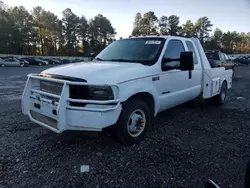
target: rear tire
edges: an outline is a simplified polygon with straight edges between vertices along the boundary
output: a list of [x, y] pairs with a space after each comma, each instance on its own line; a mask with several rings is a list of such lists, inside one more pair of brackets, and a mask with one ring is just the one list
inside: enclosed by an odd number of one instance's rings
[[118, 121], [116, 125], [114, 125], [113, 130], [112, 132], [114, 137], [124, 145], [129, 146], [133, 145], [134, 144], [138, 144], [144, 137], [148, 128], [151, 123], [151, 113], [149, 108], [147, 104], [142, 100], [138, 98], [131, 98], [123, 104], [122, 108], [123, 108], [120, 116]]
[[216, 105], [220, 105], [225, 103], [227, 96], [227, 83], [224, 81], [222, 84], [220, 91], [220, 94], [217, 95], [212, 98], [213, 103]]

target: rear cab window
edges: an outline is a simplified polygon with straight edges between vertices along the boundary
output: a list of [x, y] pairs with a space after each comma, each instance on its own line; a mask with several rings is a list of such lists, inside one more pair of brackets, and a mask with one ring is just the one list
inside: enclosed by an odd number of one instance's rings
[[189, 51], [192, 51], [193, 53], [194, 64], [198, 64], [198, 58], [197, 53], [193, 44], [191, 41], [185, 41], [186, 44]]

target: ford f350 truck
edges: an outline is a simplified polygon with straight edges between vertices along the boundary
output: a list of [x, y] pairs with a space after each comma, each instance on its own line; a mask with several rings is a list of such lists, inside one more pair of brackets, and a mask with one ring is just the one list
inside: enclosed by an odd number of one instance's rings
[[132, 145], [140, 142], [144, 137], [153, 117], [165, 110], [197, 98], [205, 100], [210, 99], [217, 104], [221, 104], [225, 102], [228, 90], [232, 85], [232, 70], [227, 70], [223, 67], [211, 68], [203, 49], [198, 39], [169, 36], [147, 36], [145, 37], [135, 37], [119, 40], [112, 43], [101, 52], [90, 62], [83, 62], [58, 66], [45, 70], [39, 74], [29, 74], [22, 98], [22, 112], [29, 117], [32, 121], [57, 133], [60, 133], [67, 130], [100, 131], [105, 128], [111, 126], [113, 134], [125, 145]]

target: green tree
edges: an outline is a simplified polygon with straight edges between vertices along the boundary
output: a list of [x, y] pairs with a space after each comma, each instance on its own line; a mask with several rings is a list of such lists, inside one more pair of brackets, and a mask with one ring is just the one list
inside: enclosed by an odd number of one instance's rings
[[49, 11], [46, 11], [45, 14], [46, 19], [45, 32], [45, 38], [44, 42], [45, 48], [45, 55], [53, 55], [57, 54], [57, 43], [58, 43], [61, 31], [61, 23], [55, 14]]
[[107, 18], [100, 14], [96, 15], [93, 20], [92, 18], [89, 23], [89, 39], [91, 51], [93, 51], [97, 53], [99, 52], [106, 46], [111, 42], [112, 42], [116, 33], [111, 23]]
[[142, 17], [141, 13], [137, 12], [139, 13], [136, 13], [136, 14], [133, 25], [133, 29], [132, 34], [133, 36], [138, 35], [140, 35], [141, 31], [141, 23]]
[[32, 17], [28, 11], [22, 6], [18, 7], [15, 7], [10, 9], [9, 12], [12, 20], [13, 20], [12, 37], [13, 38], [12, 43], [12, 48], [14, 53], [20, 54], [24, 54], [27, 50], [29, 46], [31, 40], [32, 34]]
[[55, 25], [53, 25], [53, 28], [51, 32], [51, 39], [53, 43], [53, 45], [54, 55], [58, 55], [58, 47], [60, 43], [61, 38], [63, 38], [62, 33], [62, 28], [63, 28], [62, 24], [62, 20], [61, 20], [56, 17], [54, 17], [55, 21]]
[[147, 35], [154, 34], [156, 33], [156, 29], [157, 29], [156, 23], [158, 20], [154, 12], [150, 11], [146, 13], [145, 13], [141, 21], [141, 34], [145, 34]]
[[63, 25], [63, 31], [65, 38], [68, 54], [68, 55], [72, 55], [76, 54], [78, 41], [77, 38], [77, 29], [79, 25], [79, 17], [72, 12], [71, 9], [68, 8], [64, 10], [62, 14], [63, 14], [63, 19], [62, 17]]
[[177, 36], [179, 35], [181, 31], [181, 27], [179, 25], [179, 17], [175, 15], [172, 15], [168, 17], [168, 34], [172, 36]]
[[43, 8], [38, 6], [39, 7], [34, 7], [32, 13], [33, 20], [33, 24], [35, 31], [33, 35], [35, 39], [36, 43], [38, 43], [41, 49], [41, 55], [53, 55], [57, 54], [57, 44], [59, 40], [61, 32], [61, 25], [62, 25], [60, 21], [55, 14], [49, 11], [45, 11]]
[[248, 35], [246, 33], [242, 32], [243, 33], [240, 33], [238, 37], [240, 38], [236, 40], [236, 43], [234, 51], [238, 53], [247, 53], [249, 52], [248, 47], [249, 49], [249, 43], [250, 41]]
[[8, 6], [2, 1], [0, 1], [0, 9], [1, 9], [6, 11], [8, 8]]
[[233, 32], [227, 31], [229, 32], [223, 33], [222, 40], [222, 46], [225, 52], [229, 53], [233, 53], [234, 49], [234, 46], [238, 36], [237, 32]]
[[187, 20], [185, 24], [183, 24], [182, 28], [182, 32], [183, 36], [188, 37], [193, 37], [195, 35], [194, 32], [194, 24], [190, 21], [192, 20]]
[[221, 50], [222, 48], [222, 43], [223, 33], [220, 29], [216, 28], [212, 36], [205, 42], [205, 46], [207, 49], [214, 50]]
[[199, 39], [202, 45], [204, 45], [205, 41], [209, 38], [209, 33], [212, 31], [211, 28], [213, 26], [211, 22], [208, 17], [204, 16], [204, 17], [199, 18], [195, 24], [195, 34]]
[[13, 20], [12, 20], [10, 15], [7, 10], [4, 9], [2, 4], [2, 8], [0, 8], [0, 41], [0, 51], [3, 53], [9, 53], [9, 47], [11, 43], [11, 38], [13, 26], [14, 25]]
[[41, 6], [34, 7], [30, 13], [23, 7], [9, 7], [0, 0], [0, 53], [30, 54], [51, 55], [88, 55], [90, 52], [90, 42], [93, 48], [98, 52], [113, 41], [116, 33], [111, 23], [107, 18], [100, 14], [88, 21], [84, 16], [80, 18], [69, 9], [65, 9], [62, 14], [63, 14], [62, 20], [58, 19], [56, 15], [49, 11], [44, 10]]
[[217, 43], [217, 47], [219, 47], [220, 48], [222, 44], [223, 32], [223, 31], [217, 28], [216, 28], [214, 32], [213, 38], [216, 42]]
[[36, 32], [36, 40], [39, 45], [40, 45], [41, 51], [41, 55], [44, 55], [44, 44], [46, 36], [46, 20], [46, 12], [42, 7], [38, 6], [36, 7], [34, 7], [32, 11], [33, 22], [34, 28]]
[[82, 50], [82, 54], [87, 55], [89, 54], [89, 45], [87, 40], [89, 27], [87, 19], [83, 16], [82, 16], [79, 21], [79, 26], [77, 31], [78, 37], [81, 41]]
[[159, 22], [158, 26], [159, 24], [160, 34], [163, 35], [167, 35], [168, 33], [168, 17], [166, 16], [161, 16], [163, 17], [160, 17]]

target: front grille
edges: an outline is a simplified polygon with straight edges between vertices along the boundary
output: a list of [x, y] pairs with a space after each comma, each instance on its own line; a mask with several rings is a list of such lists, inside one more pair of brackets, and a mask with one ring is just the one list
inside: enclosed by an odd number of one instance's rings
[[[61, 95], [63, 85], [64, 84], [55, 82], [47, 81], [40, 81], [40, 88], [42, 91], [58, 95]], [[71, 85], [70, 84], [69, 89], [70, 98], [77, 99], [87, 99], [88, 97], [88, 87], [86, 86], [79, 86]], [[47, 76], [51, 78], [56, 79], [74, 82], [88, 82], [84, 79], [66, 76], [50, 74], [42, 74], [39, 76], [43, 77], [47, 77]], [[59, 100], [52, 97], [50, 97], [46, 96], [45, 98], [58, 102]], [[74, 106], [82, 106], [82, 103], [81, 105], [78, 103], [71, 103], [73, 102], [69, 103]]]
[[40, 83], [40, 90], [46, 92], [53, 94], [60, 95], [61, 95], [62, 87], [63, 89], [63, 84], [61, 83], [54, 82], [41, 80]]

